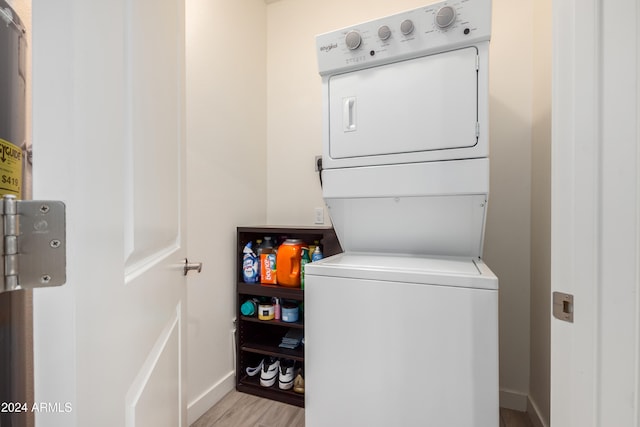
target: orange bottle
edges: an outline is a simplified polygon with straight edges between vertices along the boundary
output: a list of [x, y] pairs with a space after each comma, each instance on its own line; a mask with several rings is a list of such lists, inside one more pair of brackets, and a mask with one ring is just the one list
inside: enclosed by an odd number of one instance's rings
[[301, 263], [302, 247], [304, 246], [304, 242], [299, 239], [287, 239], [279, 246], [276, 259], [276, 272], [278, 284], [287, 287], [300, 287], [300, 279]]

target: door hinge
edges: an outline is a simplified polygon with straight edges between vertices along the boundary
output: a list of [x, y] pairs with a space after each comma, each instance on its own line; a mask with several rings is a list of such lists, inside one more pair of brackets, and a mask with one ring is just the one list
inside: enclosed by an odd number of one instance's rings
[[555, 318], [568, 322], [573, 323], [574, 307], [574, 297], [573, 295], [560, 292], [553, 292], [553, 306], [552, 311]]
[[66, 281], [66, 244], [65, 203], [58, 201], [18, 200], [12, 195], [4, 195], [0, 202], [0, 214], [2, 218], [2, 259], [0, 266], [4, 282], [0, 288], [0, 292], [24, 289], [58, 286], [63, 285]]

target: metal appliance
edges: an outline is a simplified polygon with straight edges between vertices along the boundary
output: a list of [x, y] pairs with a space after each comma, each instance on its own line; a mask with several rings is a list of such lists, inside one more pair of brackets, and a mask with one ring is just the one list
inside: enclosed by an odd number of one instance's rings
[[498, 279], [481, 260], [489, 189], [488, 66], [491, 25], [491, 0], [455, 0], [436, 3], [317, 36], [316, 45], [323, 92], [323, 195], [344, 253], [306, 266], [305, 287], [305, 416], [307, 427], [338, 425], [363, 426], [499, 426], [498, 387]]
[[[26, 147], [26, 46], [25, 27], [17, 14], [5, 0], [0, 0], [0, 80], [0, 198], [5, 194], [30, 196], [29, 186], [25, 186], [29, 164], [23, 160], [19, 149]], [[0, 402], [10, 405], [19, 402], [32, 402], [33, 391], [32, 382], [31, 325], [30, 293], [26, 291], [5, 293], [5, 284], [0, 283]], [[10, 410], [0, 411], [0, 427], [21, 427], [33, 422], [33, 413]], [[3, 265], [0, 271], [4, 276], [5, 269]]]

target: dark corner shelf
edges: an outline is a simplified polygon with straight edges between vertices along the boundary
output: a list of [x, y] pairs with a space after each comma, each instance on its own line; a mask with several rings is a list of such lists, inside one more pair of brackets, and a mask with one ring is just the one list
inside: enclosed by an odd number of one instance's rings
[[304, 332], [304, 312], [301, 310], [299, 322], [290, 323], [279, 320], [260, 320], [255, 317], [243, 316], [240, 311], [240, 304], [249, 297], [272, 297], [304, 302], [304, 289], [292, 288], [275, 285], [253, 284], [243, 283], [241, 269], [244, 247], [249, 241], [254, 242], [269, 235], [275, 243], [279, 244], [287, 238], [301, 239], [308, 244], [320, 243], [325, 257], [341, 253], [342, 249], [332, 228], [323, 226], [299, 227], [267, 226], [237, 227], [236, 269], [237, 273], [236, 288], [236, 318], [238, 319], [236, 333], [236, 353], [237, 357], [236, 388], [239, 391], [298, 406], [304, 408], [304, 395], [288, 390], [280, 390], [277, 384], [272, 387], [261, 387], [258, 376], [248, 377], [245, 371], [247, 367], [255, 367], [264, 357], [273, 357], [294, 360], [297, 367], [304, 368], [304, 346], [301, 345], [295, 349], [279, 348], [280, 342], [289, 329]]

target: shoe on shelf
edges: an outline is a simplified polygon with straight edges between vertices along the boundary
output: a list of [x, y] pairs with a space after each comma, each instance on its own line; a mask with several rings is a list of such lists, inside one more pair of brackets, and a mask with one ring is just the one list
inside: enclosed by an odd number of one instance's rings
[[274, 385], [278, 376], [279, 366], [280, 368], [280, 363], [278, 359], [271, 357], [267, 362], [263, 363], [261, 375], [260, 380], [260, 385], [264, 387], [270, 387]]
[[293, 385], [293, 391], [300, 394], [304, 394], [305, 392], [305, 382], [303, 376], [302, 369], [299, 369], [297, 375], [294, 380]]
[[248, 376], [252, 377], [259, 373], [262, 369], [264, 363], [264, 359], [262, 360], [261, 360], [258, 366], [254, 367], [248, 367], [246, 368], [246, 372]]
[[294, 377], [294, 361], [283, 359], [280, 364], [280, 371], [278, 380], [279, 388], [283, 390], [288, 390], [293, 387]]

